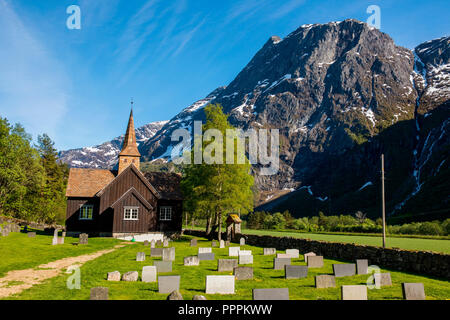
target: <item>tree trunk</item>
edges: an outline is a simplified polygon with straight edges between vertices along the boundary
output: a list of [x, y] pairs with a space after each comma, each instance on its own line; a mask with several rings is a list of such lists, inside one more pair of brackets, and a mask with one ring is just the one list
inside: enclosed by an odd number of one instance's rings
[[222, 213], [223, 212], [219, 211], [218, 218], [219, 218], [218, 225], [218, 239], [219, 243], [221, 241], [222, 231]]
[[212, 218], [211, 216], [208, 216], [207, 220], [206, 229], [206, 234], [207, 238], [209, 236], [211, 232], [211, 228]]

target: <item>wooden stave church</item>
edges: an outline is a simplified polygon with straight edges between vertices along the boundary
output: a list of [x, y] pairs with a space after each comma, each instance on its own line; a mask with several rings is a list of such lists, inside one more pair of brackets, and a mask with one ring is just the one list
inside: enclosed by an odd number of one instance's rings
[[182, 233], [183, 198], [180, 188], [181, 175], [174, 173], [158, 172], [144, 173], [140, 172], [140, 154], [137, 147], [132, 109], [131, 111], [122, 149], [118, 156], [119, 160], [118, 170], [113, 170], [74, 168], [70, 169], [66, 194], [67, 201], [66, 222], [67, 236], [76, 236], [82, 233], [87, 233], [91, 236], [110, 237], [118, 238], [143, 234], [165, 234]]

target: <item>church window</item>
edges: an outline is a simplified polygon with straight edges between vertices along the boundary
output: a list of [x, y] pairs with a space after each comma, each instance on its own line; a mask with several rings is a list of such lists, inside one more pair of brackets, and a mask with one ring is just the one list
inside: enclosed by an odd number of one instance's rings
[[80, 208], [80, 214], [79, 219], [82, 220], [93, 220], [93, 205], [82, 205]]
[[125, 207], [124, 210], [124, 220], [138, 220], [138, 216], [139, 208], [137, 207]]

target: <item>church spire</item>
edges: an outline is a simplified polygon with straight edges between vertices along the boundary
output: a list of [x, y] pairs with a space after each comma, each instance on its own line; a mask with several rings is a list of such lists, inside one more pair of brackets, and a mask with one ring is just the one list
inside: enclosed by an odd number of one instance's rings
[[136, 139], [134, 124], [133, 113], [133, 100], [131, 103], [131, 110], [122, 149], [119, 155], [119, 174], [127, 167], [133, 163], [139, 170], [140, 164], [140, 159], [141, 155], [138, 150]]

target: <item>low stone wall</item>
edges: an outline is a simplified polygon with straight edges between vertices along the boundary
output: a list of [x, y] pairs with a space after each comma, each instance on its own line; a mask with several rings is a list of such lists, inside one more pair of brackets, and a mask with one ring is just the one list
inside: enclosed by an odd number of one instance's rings
[[[436, 277], [450, 279], [450, 255], [425, 251], [414, 251], [399, 249], [394, 249], [352, 244], [350, 243], [340, 243], [320, 241], [288, 237], [279, 237], [241, 234], [246, 240], [246, 244], [261, 247], [270, 247], [282, 250], [293, 248], [298, 249], [302, 253], [313, 252], [326, 258], [348, 261], [354, 261], [357, 259], [369, 259], [369, 265], [376, 265], [383, 268], [396, 270], [404, 272], [409, 272]], [[185, 230], [184, 234], [201, 237], [205, 237], [205, 231], [189, 230]], [[238, 242], [239, 236], [237, 236], [236, 242]], [[225, 233], [222, 237], [225, 239]]]

